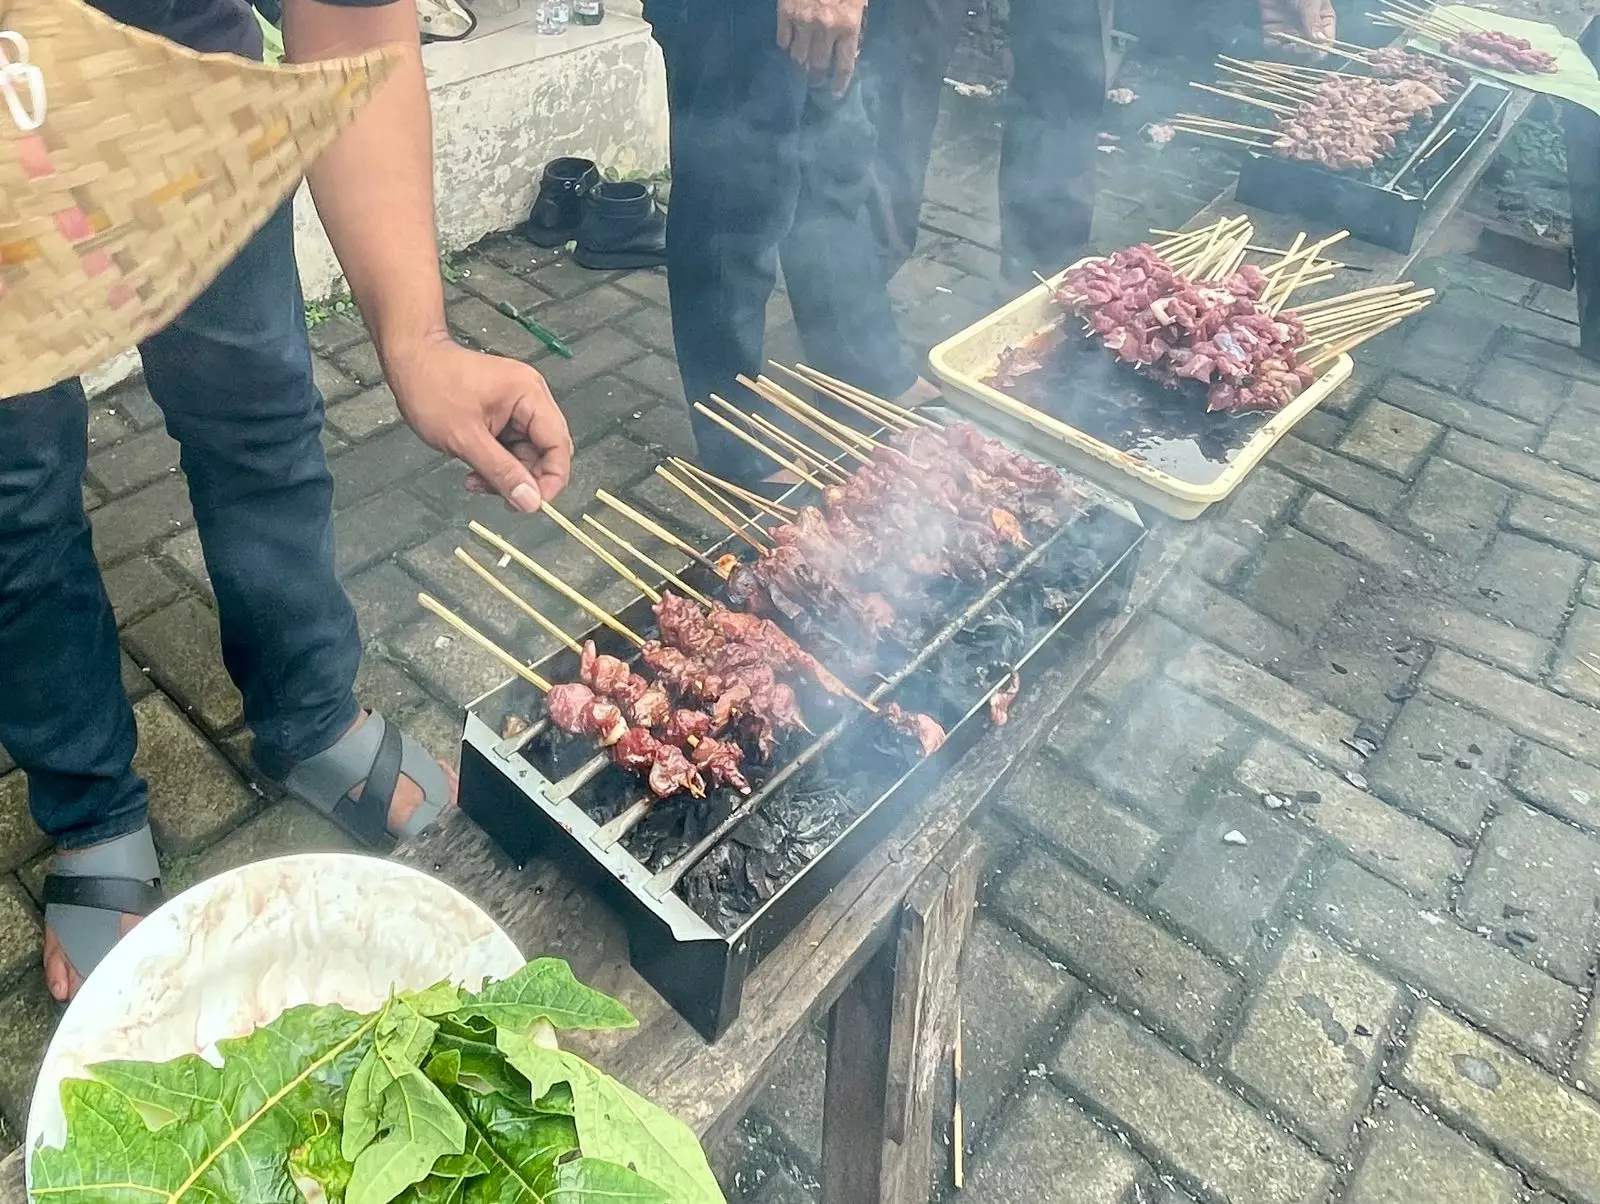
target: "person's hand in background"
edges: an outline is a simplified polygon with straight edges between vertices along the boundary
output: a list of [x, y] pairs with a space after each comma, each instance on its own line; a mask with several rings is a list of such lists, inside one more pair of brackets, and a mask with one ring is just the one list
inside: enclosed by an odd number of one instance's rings
[[[778, 44], [816, 84], [829, 83], [836, 95], [842, 95], [848, 88], [859, 54], [867, 0], [778, 0]], [[752, 0], [735, 0], [746, 4]]]
[[1269, 40], [1276, 34], [1287, 34], [1322, 44], [1331, 44], [1335, 37], [1337, 20], [1333, 0], [1260, 0], [1263, 33]]

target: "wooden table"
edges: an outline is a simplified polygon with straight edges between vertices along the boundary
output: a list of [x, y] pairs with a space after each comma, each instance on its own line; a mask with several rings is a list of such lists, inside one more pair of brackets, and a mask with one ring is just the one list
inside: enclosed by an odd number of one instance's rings
[[[936, 1079], [952, 1041], [961, 952], [976, 887], [978, 852], [968, 823], [1017, 765], [1034, 752], [1059, 708], [1093, 673], [1128, 625], [1145, 612], [1203, 529], [1146, 515], [1152, 527], [1125, 612], [1107, 621], [1064, 661], [1027, 684], [1005, 727], [989, 731], [905, 820], [752, 975], [747, 982], [741, 1018], [714, 1044], [706, 1044], [629, 966], [625, 934], [613, 915], [563, 867], [543, 859], [519, 868], [508, 864], [477, 827], [459, 815], [395, 855], [457, 886], [499, 920], [526, 955], [565, 957], [582, 980], [623, 1000], [640, 1020], [639, 1028], [574, 1043], [573, 1047], [677, 1115], [710, 1143], [729, 1133], [817, 1016], [827, 1013], [830, 1029], [824, 1116], [824, 1204], [899, 1204], [926, 1199], [930, 1174]], [[1531, 100], [1520, 94], [1514, 101], [1505, 131], [1486, 141], [1436, 205], [1412, 253], [1400, 254], [1350, 240], [1338, 246], [1338, 259], [1366, 269], [1362, 286], [1407, 278], [1429, 239], [1470, 191]], [[1260, 242], [1286, 246], [1303, 222], [1234, 205], [1231, 188], [1195, 217], [1191, 227], [1243, 211], [1251, 215]], [[0, 1162], [0, 1204], [24, 1204], [20, 1150]], [[1581, 4], [1574, 0], [1564, 25], [1582, 27]]]

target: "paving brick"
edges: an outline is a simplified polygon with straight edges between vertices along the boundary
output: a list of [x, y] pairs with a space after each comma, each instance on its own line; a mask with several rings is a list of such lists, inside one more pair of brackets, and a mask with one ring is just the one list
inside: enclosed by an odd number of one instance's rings
[[1426, 314], [1412, 324], [1400, 351], [1391, 362], [1391, 367], [1396, 371], [1428, 384], [1454, 390], [1462, 389], [1474, 376], [1477, 362], [1499, 329], [1500, 323], [1492, 317], [1464, 312], [1457, 306], [1451, 306], [1449, 311]]
[[[1481, 262], [1464, 255], [1450, 255], [1430, 258], [1420, 263], [1413, 274], [1419, 286], [1434, 287], [1442, 293], [1452, 288], [1469, 290], [1516, 304], [1525, 301], [1533, 288], [1528, 278]], [[1460, 296], [1459, 292], [1448, 303], [1454, 304]]]
[[1409, 985], [1418, 987], [1544, 1062], [1558, 1065], [1574, 1033], [1582, 1000], [1578, 992], [1520, 961], [1503, 949], [1459, 926], [1449, 915], [1425, 909], [1398, 890], [1349, 863], [1341, 861], [1333, 865], [1307, 913], [1307, 919], [1329, 930], [1355, 951], [1371, 959]]
[[1074, 973], [1190, 1048], [1206, 1047], [1224, 1020], [1235, 985], [1232, 975], [1125, 904], [1099, 890], [1031, 848], [999, 884], [994, 901], [1012, 925], [1058, 955]]
[[997, 1136], [974, 1165], [961, 1197], [990, 1204], [1011, 1204], [1016, 1201], [1072, 1200], [1073, 1204], [1122, 1204], [1144, 1174], [1140, 1159], [1048, 1084], [1038, 1084], [1020, 1101]]
[[1550, 637], [1558, 632], [1585, 566], [1575, 555], [1510, 533], [1497, 536], [1475, 583], [1490, 612], [1526, 630]]
[[340, 372], [332, 362], [318, 355], [312, 358], [314, 384], [325, 403], [330, 406], [342, 401], [357, 391], [359, 387], [354, 381]]
[[1444, 440], [1443, 452], [1449, 459], [1482, 474], [1590, 514], [1600, 514], [1600, 483], [1564, 470], [1535, 456], [1501, 447], [1457, 433], [1453, 433]]
[[1464, 839], [1473, 840], [1486, 808], [1503, 803], [1507, 795], [1500, 784], [1507, 772], [1513, 738], [1508, 728], [1452, 704], [1420, 696], [1407, 700], [1377, 755], [1369, 761], [1368, 776], [1382, 798]]
[[378, 711], [393, 718], [425, 703], [426, 696], [416, 682], [409, 677], [401, 666], [388, 659], [380, 646], [369, 645], [365, 650], [354, 684], [354, 691], [359, 702], [366, 708]]
[[1382, 515], [1391, 512], [1400, 500], [1404, 488], [1398, 481], [1337, 454], [1314, 447], [1291, 437], [1282, 440], [1271, 456], [1272, 464], [1297, 478], [1365, 512]]
[[1467, 921], [1493, 931], [1493, 939], [1516, 952], [1524, 960], [1573, 985], [1582, 987], [1593, 956], [1596, 918], [1600, 911], [1600, 844], [1557, 819], [1514, 805], [1493, 819], [1474, 859], [1457, 909]]
[[1600, 608], [1600, 563], [1591, 563], [1588, 567], [1587, 576], [1580, 600], [1584, 605]]
[[367, 332], [358, 314], [332, 313], [318, 322], [308, 324], [307, 333], [313, 349], [322, 354], [328, 354], [344, 350], [368, 339]]
[[551, 390], [558, 400], [565, 397], [580, 384], [602, 374], [614, 372], [631, 361], [641, 358], [649, 352], [645, 347], [616, 330], [601, 328], [593, 333], [572, 341], [573, 359], [549, 357], [538, 366]]
[[36, 911], [31, 900], [14, 878], [8, 876], [0, 882], [0, 990], [10, 987], [40, 963], [43, 950], [43, 930], [40, 916]]
[[1396, 630], [1393, 614], [1382, 603], [1381, 597], [1362, 589], [1318, 636], [1313, 646], [1289, 672], [1294, 685], [1376, 728], [1382, 729], [1392, 719], [1398, 704], [1411, 690], [1412, 679], [1424, 653]]
[[789, 1152], [812, 1168], [819, 1167], [822, 1144], [823, 1104], [826, 1062], [826, 1045], [818, 1030], [808, 1027], [795, 1048], [757, 1098], [755, 1107], [770, 1124]]
[[173, 565], [181, 578], [185, 578], [209, 598], [213, 594], [197, 529], [191, 528], [159, 544], [158, 550], [165, 559]]
[[607, 486], [609, 490], [656, 519], [682, 538], [704, 550], [725, 539], [734, 542], [735, 548], [747, 550], [744, 545], [731, 540], [725, 528], [659, 476], [651, 475], [622, 490]]
[[1445, 605], [1425, 606], [1413, 610], [1405, 616], [1414, 634], [1431, 642], [1442, 644], [1530, 678], [1538, 676], [1551, 650], [1550, 645], [1539, 637], [1515, 627], [1503, 619], [1486, 617], [1469, 610]]
[[180, 587], [149, 558], [137, 556], [103, 572], [103, 580], [119, 626], [124, 626], [173, 600], [180, 592]]
[[381, 362], [375, 347], [370, 341], [364, 341], [342, 350], [331, 357], [342, 373], [352, 379], [361, 387], [372, 387], [383, 383], [385, 378]]
[[1529, 743], [1508, 777], [1509, 784], [1526, 798], [1554, 814], [1593, 829], [1600, 830], [1600, 770], [1539, 744]]
[[[540, 320], [552, 326], [568, 343], [612, 323], [628, 332], [631, 337], [670, 352], [672, 348], [670, 319], [665, 308], [641, 307], [639, 298], [613, 284], [603, 283], [546, 308], [540, 315]], [[664, 323], [666, 337], [664, 342], [643, 332], [657, 317]]]
[[130, 701], [136, 701], [150, 693], [154, 688], [146, 672], [140, 668], [124, 650], [120, 655], [121, 677], [123, 688]]
[[242, 720], [242, 700], [223, 663], [219, 628], [215, 613], [197, 598], [185, 597], [129, 627], [123, 636], [136, 661], [202, 726], [215, 734], [232, 729]]
[[1356, 562], [1320, 542], [1292, 529], [1277, 535], [1268, 546], [1242, 595], [1253, 607], [1305, 639], [1322, 627], [1337, 609], [1360, 571]]
[[418, 622], [398, 629], [384, 640], [385, 646], [434, 692], [460, 706], [464, 706], [499, 685], [511, 676], [506, 668], [465, 638], [449, 631], [430, 616]]
[[1364, 1109], [1376, 1081], [1379, 1063], [1401, 995], [1398, 987], [1366, 964], [1319, 937], [1298, 928], [1293, 931], [1278, 962], [1251, 1003], [1243, 1027], [1228, 1056], [1227, 1068], [1277, 1109], [1294, 1120], [1322, 1153], [1337, 1158], [1349, 1142], [1352, 1126]]
[[1333, 449], [1347, 433], [1349, 424], [1334, 414], [1319, 407], [1303, 417], [1294, 427], [1295, 436], [1315, 446], [1329, 450]]
[[684, 407], [684, 393], [676, 363], [668, 356], [652, 353], [623, 365], [619, 370], [619, 374], [667, 401]]
[[8, 872], [47, 849], [51, 841], [35, 825], [28, 810], [26, 778], [19, 772], [11, 772], [0, 778], [0, 872]]
[[1208, 645], [1195, 644], [1166, 669], [1174, 680], [1209, 699], [1233, 707], [1258, 722], [1341, 767], [1355, 767], [1356, 755], [1340, 742], [1352, 734], [1357, 722], [1275, 677]]
[[528, 273], [531, 279], [546, 291], [564, 301], [608, 281], [609, 274], [590, 271], [581, 267], [564, 253], [552, 259], [543, 260]]
[[1600, 612], [1590, 608], [1577, 608], [1567, 626], [1550, 684], [1573, 697], [1600, 705], [1600, 677], [1591, 666], [1600, 665]]
[[1551, 424], [1542, 443], [1538, 445], [1541, 457], [1577, 473], [1592, 477], [1600, 476], [1600, 431], [1596, 430], [1595, 416], [1593, 412], [1570, 405], [1562, 411]]
[[1158, 817], [1170, 822], [1180, 815], [1194, 786], [1213, 764], [1238, 725], [1225, 711], [1181, 690], [1165, 679], [1156, 679], [1123, 719], [1108, 729], [1109, 738], [1085, 760], [1085, 770], [1102, 788], [1132, 797]]
[[1572, 347], [1518, 332], [1509, 335], [1502, 343], [1501, 350], [1506, 356], [1540, 365], [1553, 375], [1579, 382], [1600, 383], [1600, 367]]
[[1012, 932], [980, 910], [963, 955], [969, 971], [961, 980], [964, 1053], [963, 1102], [971, 1132], [980, 1132], [1005, 1098], [1019, 1090], [1017, 1083], [1022, 1067], [1036, 1064], [1035, 1048], [1053, 1033], [1063, 1012], [1081, 989], [1075, 980]]
[[178, 473], [179, 445], [164, 429], [156, 428], [126, 439], [91, 456], [89, 463], [89, 473], [95, 484], [109, 497], [121, 496], [160, 478]]
[[1347, 1204], [1516, 1204], [1520, 1179], [1516, 1173], [1408, 1101], [1390, 1096], [1365, 1141], [1366, 1151], [1346, 1197]]
[[486, 352], [527, 362], [533, 362], [552, 357], [548, 348], [517, 321], [500, 312], [491, 304], [473, 296], [467, 296], [450, 305], [447, 310], [450, 327], [470, 344]]
[[1543, 742], [1591, 763], [1600, 763], [1600, 723], [1593, 708], [1566, 699], [1447, 650], [1437, 651], [1423, 678], [1424, 684], [1435, 692], [1490, 713], [1521, 734]]
[[1507, 515], [1507, 527], [1532, 537], [1570, 550], [1591, 559], [1600, 557], [1600, 518], [1584, 514], [1546, 499], [1525, 494], [1516, 496]]
[[141, 375], [110, 391], [101, 399], [96, 399], [115, 407], [132, 428], [139, 430], [148, 429], [163, 422], [162, 412], [153, 399]]
[[350, 441], [359, 441], [398, 425], [400, 420], [396, 399], [387, 385], [379, 385], [357, 393], [329, 407], [327, 411], [327, 422]]
[[[1311, 843], [1289, 824], [1235, 797], [1225, 798], [1204, 817], [1174, 858], [1173, 863], [1150, 901], [1186, 932], [1234, 966], [1242, 966], [1272, 936], [1272, 921]], [[1243, 836], [1245, 843], [1236, 843], [1229, 838]]]
[[639, 387], [621, 376], [602, 375], [584, 383], [559, 399], [574, 440], [581, 445], [591, 442], [654, 404], [655, 398], [641, 394]]
[[492, 306], [495, 302], [504, 301], [524, 312], [529, 312], [551, 300], [552, 295], [525, 277], [514, 273], [483, 256], [471, 256], [460, 260], [454, 265], [459, 278], [458, 283], [463, 290], [485, 300]]
[[1053, 758], [1040, 757], [1019, 770], [1001, 791], [996, 803], [1003, 812], [1028, 831], [1046, 839], [1094, 872], [1123, 887], [1136, 879], [1160, 840], [1159, 834], [1089, 785], [1069, 775]]
[[1131, 628], [1090, 686], [1090, 694], [1105, 701], [1115, 701], [1127, 695], [1146, 679], [1158, 673], [1165, 661], [1192, 642], [1191, 636], [1158, 615], [1147, 614], [1132, 623]]
[[[1264, 464], [1253, 471], [1231, 497], [1223, 516], [1230, 531], [1242, 529], [1259, 537], [1272, 528], [1282, 519], [1302, 491], [1300, 483]], [[1245, 542], [1254, 542], [1246, 537]]]
[[48, 1043], [56, 1027], [62, 1009], [50, 998], [41, 972], [33, 972], [0, 1001], [0, 1015], [6, 1016], [6, 1023], [0, 1026], [0, 1113], [15, 1134], [25, 1133], [33, 1086]]
[[165, 696], [155, 693], [134, 706], [139, 729], [139, 745], [133, 768], [145, 778], [150, 788], [150, 819], [158, 845], [169, 856], [183, 856], [205, 846], [244, 819], [257, 806], [258, 798], [211, 745], [189, 724]]
[[336, 569], [341, 577], [355, 573], [396, 551], [424, 540], [439, 528], [440, 520], [426, 505], [398, 488], [366, 499], [338, 513], [335, 518]]
[[1539, 284], [1526, 304], [1535, 311], [1573, 323], [1578, 322], [1578, 311], [1577, 300], [1573, 290], [1561, 288], [1547, 284]]
[[[408, 591], [414, 600], [417, 584], [452, 607], [480, 629], [531, 658], [543, 658], [559, 646], [546, 635], [539, 639], [522, 611], [497, 592], [491, 590], [453, 554], [456, 547], [461, 547], [520, 595], [569, 632], [577, 633], [589, 626], [578, 607], [554, 594], [519, 567], [499, 568], [495, 551], [465, 532], [452, 528], [402, 553], [400, 559], [407, 572], [417, 580]], [[543, 564], [543, 547], [533, 543], [532, 552]], [[516, 534], [500, 532], [515, 544], [523, 544]]]
[[1186, 569], [1214, 585], [1224, 586], [1232, 584], [1250, 555], [1249, 549], [1234, 539], [1215, 531], [1204, 531], [1199, 537], [1184, 563]]
[[104, 399], [91, 399], [88, 408], [88, 445], [91, 455], [129, 436], [134, 429], [115, 408], [105, 404]]
[[1359, 863], [1422, 898], [1444, 900], [1450, 880], [1463, 872], [1465, 856], [1447, 837], [1384, 804], [1379, 798], [1360, 790], [1293, 751], [1266, 739], [1253, 748], [1238, 770], [1238, 781], [1251, 792], [1292, 799], [1315, 794], [1319, 801], [1295, 806], [1299, 820], [1343, 849]]
[[417, 617], [421, 612], [416, 600], [419, 585], [392, 562], [381, 562], [345, 582], [345, 587], [356, 610], [359, 628], [364, 638], [380, 635], [400, 623]]
[[662, 268], [629, 272], [618, 279], [618, 286], [640, 298], [661, 307], [669, 307], [670, 301], [666, 271]]
[[1198, 1068], [1166, 1049], [1131, 1022], [1098, 1006], [1084, 1013], [1072, 1027], [1056, 1068], [1093, 1103], [1113, 1116], [1144, 1144], [1196, 1185], [1209, 1198], [1279, 1204], [1320, 1200], [1331, 1179], [1331, 1169], [1235, 1096], [1206, 1077]]
[[1388, 403], [1432, 421], [1505, 446], [1520, 448], [1534, 444], [1540, 435], [1538, 425], [1495, 409], [1399, 376], [1390, 376], [1379, 389], [1377, 394]]
[[[397, 483], [415, 479], [444, 460], [444, 456], [424, 443], [404, 426], [370, 438], [340, 457], [339, 470], [335, 477], [334, 508], [336, 512]], [[457, 466], [464, 478], [465, 468]]]
[[96, 557], [102, 565], [112, 564], [160, 538], [174, 534], [194, 524], [186, 482], [174, 475], [158, 481], [126, 497], [111, 501], [97, 508], [92, 516], [93, 542]]
[[[1215, 644], [1259, 666], [1266, 667], [1292, 659], [1298, 649], [1291, 633], [1230, 595], [1219, 590], [1190, 574], [1180, 574], [1173, 579], [1158, 601], [1158, 608], [1162, 614]], [[1269, 545], [1267, 555], [1270, 559], [1286, 538], [1281, 536]]]
[[684, 407], [676, 404], [649, 404], [654, 400], [635, 392], [634, 397], [639, 404], [649, 408], [633, 410], [622, 418], [623, 433], [629, 438], [645, 447], [654, 456], [663, 458], [671, 454], [693, 460], [696, 454], [696, 440], [692, 424]]
[[1442, 429], [1440, 424], [1376, 399], [1353, 422], [1337, 448], [1341, 453], [1408, 480], [1418, 468]]
[[1348, 556], [1353, 556], [1392, 573], [1402, 573], [1414, 567], [1420, 550], [1413, 542], [1395, 530], [1324, 494], [1313, 492], [1302, 506], [1296, 521], [1299, 528]]
[[1452, 1122], [1481, 1136], [1503, 1155], [1564, 1192], [1590, 1204], [1600, 1198], [1600, 1106], [1431, 1004], [1422, 1009], [1399, 1076], [1404, 1085]]
[[190, 872], [195, 883], [238, 867], [274, 857], [295, 853], [352, 851], [359, 848], [358, 844], [331, 820], [297, 801], [285, 798], [243, 824], [196, 858]]
[[1405, 519], [1427, 537], [1433, 546], [1463, 561], [1475, 560], [1493, 535], [1512, 493], [1505, 486], [1435, 456], [1419, 476], [1404, 512]]

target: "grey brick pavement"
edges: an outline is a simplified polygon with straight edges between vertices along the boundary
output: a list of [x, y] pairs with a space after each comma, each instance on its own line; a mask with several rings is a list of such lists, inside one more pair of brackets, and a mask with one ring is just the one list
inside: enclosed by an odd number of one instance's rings
[[[966, 982], [970, 1199], [1072, 1204], [1532, 1204], [1600, 1204], [1600, 1013], [1592, 1007], [1600, 847], [1600, 692], [1576, 658], [1600, 647], [1600, 369], [1577, 356], [1559, 294], [1454, 259], [1424, 266], [1445, 297], [1416, 328], [1367, 349], [1357, 381], [1292, 436], [1206, 529], [1187, 566], [979, 822], [990, 853]], [[125, 648], [166, 870], [175, 886], [264, 855], [345, 843], [333, 826], [253, 780], [182, 483], [150, 397], [134, 384], [95, 404], [88, 501]], [[420, 614], [413, 594], [427, 587], [504, 639], [538, 652], [548, 639], [468, 578], [451, 553], [476, 516], [607, 598], [625, 594], [540, 519], [516, 518], [459, 490], [460, 473], [397, 425], [360, 326], [337, 316], [313, 330], [328, 413], [342, 567], [368, 643], [359, 691], [445, 756], [453, 756], [461, 706], [500, 674]], [[603, 484], [693, 530], [702, 522], [645, 474], [660, 452], [688, 446], [660, 275], [587, 274], [556, 254], [500, 237], [462, 261], [449, 315], [463, 340], [535, 360], [557, 382], [580, 445], [572, 510]], [[949, 130], [939, 149], [922, 253], [895, 286], [912, 337], [925, 346], [975, 318], [994, 297], [993, 132], [981, 121]], [[21, 780], [0, 752], [0, 1151], [13, 1143], [55, 1014], [40, 983], [38, 887], [47, 844], [26, 818]], [[739, 1196], [774, 1204], [815, 1199], [822, 1053], [820, 1034], [805, 1043], [717, 1160]], [[1130, 141], [1107, 160], [1099, 236], [1108, 246], [1184, 219], [1221, 181], [1207, 154], [1165, 158]], [[486, 303], [503, 297], [534, 313], [578, 346], [575, 360], [555, 361]], [[796, 342], [782, 298], [773, 304], [775, 350]], [[1116, 117], [1127, 134], [1150, 115], [1137, 108]], [[569, 606], [545, 596], [549, 613], [578, 623]]]

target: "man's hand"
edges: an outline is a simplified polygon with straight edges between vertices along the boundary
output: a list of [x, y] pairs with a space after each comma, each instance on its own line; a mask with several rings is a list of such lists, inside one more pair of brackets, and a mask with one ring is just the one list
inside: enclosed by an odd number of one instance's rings
[[854, 72], [860, 48], [866, 0], [778, 0], [778, 43], [815, 83], [830, 81], [835, 95], [842, 95], [847, 89]]
[[1274, 34], [1285, 33], [1323, 44], [1330, 44], [1336, 36], [1336, 14], [1332, 0], [1260, 0], [1261, 17], [1264, 34], [1269, 38]]
[[385, 357], [385, 371], [403, 418], [426, 443], [464, 461], [473, 470], [467, 481], [469, 490], [500, 494], [518, 511], [532, 512], [568, 485], [573, 447], [566, 423], [539, 371], [518, 361], [482, 354], [457, 345], [447, 334], [441, 334]]

